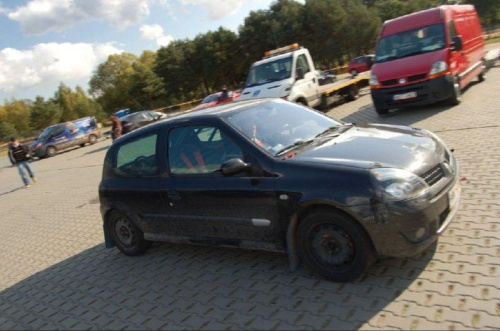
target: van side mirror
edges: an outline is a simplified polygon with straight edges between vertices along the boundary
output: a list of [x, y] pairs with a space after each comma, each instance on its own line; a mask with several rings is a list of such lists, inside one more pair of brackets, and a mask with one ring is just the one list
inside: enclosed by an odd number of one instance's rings
[[453, 51], [461, 51], [463, 48], [463, 42], [461, 36], [456, 36], [452, 38], [452, 43], [451, 41], [450, 49]]
[[296, 80], [299, 80], [304, 79], [304, 69], [301, 67], [297, 67], [296, 72]]
[[222, 163], [221, 167], [221, 171], [223, 175], [228, 176], [233, 175], [242, 171], [250, 168], [252, 164], [246, 163], [242, 160], [238, 158], [234, 158]]

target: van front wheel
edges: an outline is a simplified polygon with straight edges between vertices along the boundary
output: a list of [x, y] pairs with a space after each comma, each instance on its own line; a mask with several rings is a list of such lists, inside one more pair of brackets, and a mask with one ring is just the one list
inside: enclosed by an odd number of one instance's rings
[[453, 105], [457, 105], [461, 103], [462, 99], [462, 95], [460, 86], [457, 79], [455, 78], [454, 77], [453, 83], [452, 96], [450, 99], [450, 104]]

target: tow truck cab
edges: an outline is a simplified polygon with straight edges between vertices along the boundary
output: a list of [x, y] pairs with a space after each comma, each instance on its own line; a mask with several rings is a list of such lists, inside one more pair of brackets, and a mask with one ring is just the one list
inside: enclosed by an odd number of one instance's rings
[[244, 100], [257, 98], [276, 97], [295, 102], [301, 103], [310, 107], [317, 107], [321, 102], [321, 95], [319, 87], [319, 74], [315, 67], [310, 54], [306, 48], [301, 47], [297, 43], [270, 51], [267, 51], [263, 59], [252, 64], [248, 74], [244, 89], [241, 94], [240, 100]]

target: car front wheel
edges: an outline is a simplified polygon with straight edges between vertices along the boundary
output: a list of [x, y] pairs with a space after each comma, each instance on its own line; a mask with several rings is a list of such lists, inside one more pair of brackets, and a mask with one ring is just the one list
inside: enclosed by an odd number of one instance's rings
[[145, 239], [143, 233], [128, 217], [121, 213], [116, 211], [113, 211], [109, 219], [110, 231], [113, 241], [120, 251], [125, 254], [131, 256], [143, 255], [151, 246], [151, 242]]
[[344, 282], [354, 280], [365, 272], [376, 261], [376, 255], [371, 243], [370, 239], [365, 232], [357, 222], [345, 215], [331, 210], [325, 209], [311, 213], [304, 218], [299, 225], [297, 231], [297, 247], [302, 259], [305, 263], [312, 271], [329, 280], [336, 282]]
[[96, 143], [97, 141], [97, 137], [94, 135], [90, 135], [89, 138], [89, 142], [91, 145]]

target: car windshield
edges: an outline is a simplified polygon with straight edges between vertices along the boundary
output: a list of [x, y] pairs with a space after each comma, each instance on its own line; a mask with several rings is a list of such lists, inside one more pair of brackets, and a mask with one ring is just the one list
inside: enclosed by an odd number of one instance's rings
[[396, 34], [384, 37], [380, 39], [377, 46], [376, 57], [375, 61], [379, 63], [416, 55], [430, 52], [442, 49], [445, 47], [445, 37], [443, 24], [436, 24], [428, 26], [406, 31]]
[[244, 108], [236, 113], [232, 113], [224, 118], [230, 125], [234, 127], [255, 144], [274, 156], [279, 156], [285, 151], [294, 149], [307, 144], [316, 138], [334, 132], [338, 128], [343, 127], [341, 123], [323, 114], [309, 108], [289, 102], [277, 99], [269, 102], [264, 102], [252, 107]]
[[206, 97], [201, 101], [201, 105], [202, 104], [218, 101], [219, 95], [219, 94], [215, 93], [217, 94], [213, 94]]
[[248, 75], [245, 87], [250, 87], [264, 84], [275, 81], [279, 81], [290, 77], [292, 69], [292, 57], [290, 54], [289, 56], [270, 61], [251, 67], [250, 71]]

